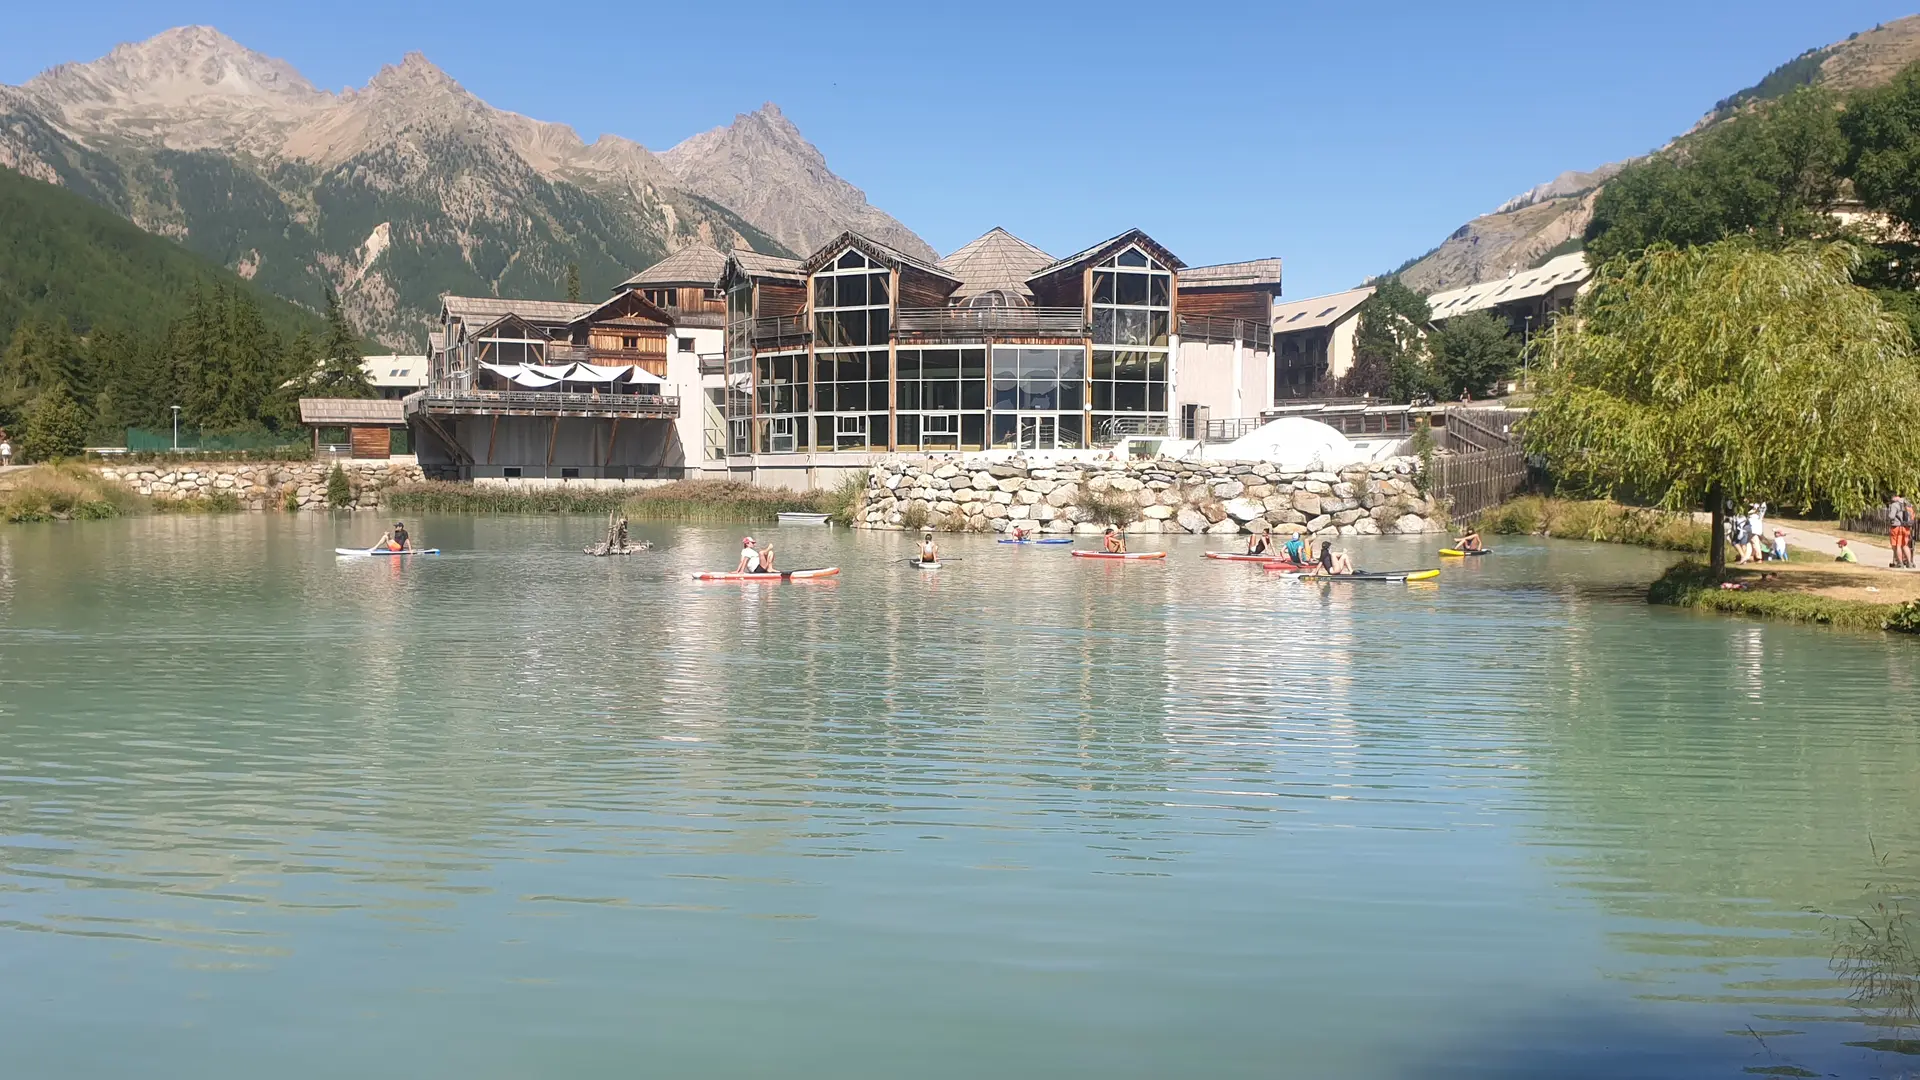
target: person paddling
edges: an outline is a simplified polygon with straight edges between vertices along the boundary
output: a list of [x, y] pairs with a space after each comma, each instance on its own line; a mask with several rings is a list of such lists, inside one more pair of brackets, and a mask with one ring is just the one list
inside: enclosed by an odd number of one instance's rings
[[399, 551], [412, 551], [409, 534], [403, 522], [396, 521], [392, 529], [381, 538], [374, 547], [375, 550]]
[[1010, 538], [1016, 542], [1023, 542], [1027, 540], [1030, 534], [1030, 530], [1025, 526], [1016, 524], [1011, 527], [1010, 532]]
[[1118, 554], [1126, 554], [1126, 547], [1123, 534], [1119, 533], [1113, 526], [1108, 526], [1105, 531], [1104, 538], [1104, 548], [1107, 553]]
[[926, 530], [923, 535], [919, 551], [919, 561], [923, 564], [930, 564], [939, 562], [939, 552], [932, 530]]

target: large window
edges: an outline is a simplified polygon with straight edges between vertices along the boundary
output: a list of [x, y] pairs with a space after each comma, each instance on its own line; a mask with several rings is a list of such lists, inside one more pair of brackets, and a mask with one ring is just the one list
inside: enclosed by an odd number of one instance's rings
[[789, 453], [807, 449], [808, 435], [805, 414], [807, 410], [807, 358], [804, 353], [761, 354], [754, 358], [755, 379], [754, 388], [756, 410], [754, 443], [759, 453]]
[[997, 346], [992, 351], [992, 445], [1001, 448], [1042, 449], [1069, 449], [1082, 447], [1083, 410], [1086, 398], [1086, 353], [1081, 347], [1029, 347]]
[[1109, 435], [1126, 425], [1115, 420], [1166, 415], [1169, 347], [1172, 311], [1172, 273], [1137, 247], [1130, 246], [1096, 266], [1092, 272], [1093, 347], [1090, 373], [1091, 405], [1096, 431]]
[[896, 443], [901, 450], [977, 450], [985, 447], [987, 426], [987, 349], [976, 348], [898, 348]]
[[814, 447], [822, 451], [886, 450], [888, 445], [890, 363], [888, 349], [891, 325], [891, 273], [852, 247], [814, 274], [811, 283], [815, 346], [813, 381]]
[[752, 286], [747, 283], [738, 283], [727, 291], [726, 332], [726, 343], [727, 355], [730, 361], [740, 362], [751, 353], [751, 326], [753, 305]]

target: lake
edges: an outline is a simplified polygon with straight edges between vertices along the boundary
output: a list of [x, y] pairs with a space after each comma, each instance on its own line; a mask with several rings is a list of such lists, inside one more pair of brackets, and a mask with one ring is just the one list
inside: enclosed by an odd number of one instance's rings
[[[942, 537], [945, 571], [911, 570], [904, 536], [765, 526], [785, 568], [838, 564], [839, 579], [800, 583], [692, 583], [691, 571], [732, 568], [742, 528], [637, 525], [661, 550], [627, 558], [585, 558], [603, 523], [581, 517], [410, 519], [440, 558], [335, 560], [334, 546], [371, 542], [381, 518], [266, 514], [0, 527], [0, 1033], [13, 1077], [967, 1077], [1657, 1077], [1899, 1074], [1915, 1068], [1828, 971], [1837, 922], [1920, 882], [1920, 653], [1916, 642], [1648, 608], [1641, 593], [1672, 556], [1603, 545], [1508, 539], [1430, 585], [1310, 585], [1199, 557], [1207, 538], [1135, 538], [1174, 553], [1166, 563], [1111, 564], [974, 537]], [[1365, 569], [1438, 565], [1435, 538], [1373, 538], [1352, 546]]]

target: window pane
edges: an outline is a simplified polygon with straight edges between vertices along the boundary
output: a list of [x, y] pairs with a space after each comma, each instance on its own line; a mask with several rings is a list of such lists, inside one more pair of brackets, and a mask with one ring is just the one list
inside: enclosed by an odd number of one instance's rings
[[1058, 397], [1058, 408], [1062, 410], [1069, 410], [1078, 411], [1083, 408], [1085, 396], [1084, 383], [1077, 381], [1063, 381], [1059, 384]]
[[898, 377], [902, 380], [918, 379], [920, 375], [920, 354], [918, 350], [903, 349], [896, 352], [896, 361], [898, 368]]
[[959, 350], [946, 349], [928, 350], [922, 354], [924, 367], [922, 377], [926, 379], [954, 379], [960, 376]]
[[824, 381], [816, 385], [814, 392], [814, 411], [819, 412], [830, 412], [834, 410], [834, 383]]
[[874, 305], [885, 305], [889, 303], [889, 292], [890, 274], [885, 271], [869, 275], [869, 282], [868, 303]]
[[993, 377], [996, 382], [1012, 382], [1018, 378], [1018, 350], [1013, 348], [995, 348], [993, 352]]
[[920, 449], [920, 417], [913, 413], [902, 413], [896, 417], [896, 439], [900, 449]]
[[1094, 304], [1112, 304], [1114, 300], [1114, 274], [1109, 271], [1095, 271], [1093, 275], [1094, 283]]
[[960, 407], [969, 410], [980, 410], [985, 408], [986, 386], [983, 380], [962, 380], [961, 385], [961, 398]]
[[1149, 345], [1149, 312], [1144, 310], [1120, 310], [1115, 313], [1116, 319], [1115, 343], [1127, 345]]
[[1095, 308], [1093, 312], [1093, 325], [1092, 334], [1094, 342], [1106, 344], [1116, 343], [1115, 330], [1115, 310], [1110, 308]]
[[1166, 409], [1166, 388], [1164, 383], [1153, 383], [1148, 385], [1148, 411], [1156, 413], [1163, 413]]
[[912, 381], [903, 381], [897, 384], [897, 408], [902, 411], [911, 410], [917, 410], [921, 408], [921, 383]]
[[986, 349], [962, 349], [960, 359], [961, 375], [962, 379], [984, 379], [986, 367]]
[[1017, 417], [1007, 413], [997, 413], [992, 416], [993, 446], [997, 448], [1008, 448], [1013, 446], [1017, 430]]
[[1155, 311], [1148, 314], [1148, 327], [1146, 344], [1164, 348], [1169, 344], [1170, 313], [1166, 312]]
[[1146, 305], [1148, 296], [1147, 275], [1136, 273], [1121, 273], [1117, 276], [1115, 302], [1122, 305]]
[[1113, 386], [1111, 382], [1100, 381], [1092, 384], [1092, 406], [1095, 411], [1108, 411], [1112, 410], [1113, 392]]
[[1019, 400], [1021, 409], [1048, 411], [1056, 408], [1058, 385], [1054, 380], [1033, 380], [1023, 379], [1020, 384]]
[[890, 429], [889, 423], [890, 419], [889, 415], [885, 413], [880, 413], [868, 417], [867, 430], [869, 434], [869, 444], [872, 448], [885, 450], [888, 445]]
[[1121, 266], [1136, 267], [1144, 267], [1148, 265], [1148, 258], [1136, 248], [1130, 247], [1118, 254], [1117, 261]]
[[821, 450], [834, 450], [834, 426], [836, 422], [835, 418], [830, 416], [816, 418], [815, 426], [816, 436], [815, 446]]
[[850, 249], [839, 257], [836, 265], [841, 268], [857, 268], [866, 266], [868, 261], [856, 250]]
[[821, 384], [828, 384], [834, 381], [836, 377], [836, 368], [833, 354], [818, 354], [815, 361], [815, 371], [814, 382]]
[[1146, 366], [1146, 377], [1148, 381], [1165, 384], [1166, 378], [1166, 358], [1164, 354], [1155, 353], [1147, 355]]
[[1086, 356], [1084, 351], [1079, 349], [1072, 349], [1059, 352], [1059, 378], [1063, 383], [1083, 380], [1086, 376]]
[[836, 390], [837, 411], [842, 413], [867, 411], [868, 406], [866, 400], [866, 383], [839, 383]]
[[1117, 412], [1145, 412], [1147, 404], [1146, 384], [1142, 382], [1115, 382], [1114, 387], [1114, 399], [1113, 410]]
[[1021, 349], [1020, 354], [1020, 376], [1022, 380], [1037, 380], [1050, 381], [1056, 378], [1058, 373], [1060, 351], [1052, 349]]
[[1061, 415], [1058, 419], [1057, 436], [1057, 446], [1061, 449], [1083, 449], [1082, 429], [1083, 419], [1079, 413]]
[[833, 306], [833, 276], [822, 275], [814, 278], [814, 304], [816, 308], [824, 308]]
[[1118, 382], [1144, 382], [1147, 376], [1146, 354], [1138, 351], [1119, 351], [1114, 354], [1114, 379]]
[[841, 311], [838, 315], [842, 335], [847, 345], [856, 346], [864, 346], [868, 344], [868, 326], [865, 311]]
[[865, 354], [857, 352], [839, 354], [837, 379], [842, 382], [866, 381], [867, 377], [868, 368]]
[[961, 416], [961, 445], [963, 449], [982, 449], [985, 421], [984, 415], [976, 413]]
[[959, 385], [957, 381], [942, 380], [922, 383], [924, 403], [922, 407], [928, 410], [957, 410], [961, 407]]
[[836, 288], [835, 305], [841, 307], [863, 306], [867, 303], [866, 275], [842, 275], [836, 278]]
[[998, 410], [1012, 410], [1018, 407], [1017, 400], [1017, 382], [1011, 378], [1003, 379], [996, 377], [993, 383], [994, 392], [993, 397], [993, 407]]
[[1093, 353], [1092, 366], [1092, 378], [1097, 381], [1112, 380], [1114, 371], [1114, 353], [1110, 350], [1094, 349]]
[[1150, 287], [1150, 304], [1157, 307], [1165, 307], [1170, 306], [1170, 285], [1171, 279], [1169, 275], [1156, 273], [1151, 276]]
[[877, 345], [886, 343], [889, 337], [890, 321], [890, 312], [884, 308], [875, 308], [868, 311], [868, 342]]
[[815, 336], [819, 344], [826, 347], [831, 347], [841, 343], [837, 340], [838, 332], [837, 316], [830, 311], [823, 311], [815, 314]]

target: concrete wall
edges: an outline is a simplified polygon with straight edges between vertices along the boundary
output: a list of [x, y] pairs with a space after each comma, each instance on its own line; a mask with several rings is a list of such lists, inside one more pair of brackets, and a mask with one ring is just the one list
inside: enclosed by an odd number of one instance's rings
[[[703, 457], [704, 437], [703, 385], [721, 385], [719, 377], [705, 379], [699, 374], [699, 354], [719, 354], [723, 352], [723, 331], [716, 328], [677, 328], [670, 333], [665, 392], [680, 398], [680, 415], [674, 423], [674, 438], [679, 448], [679, 460], [688, 467], [699, 467]], [[682, 340], [690, 338], [694, 341], [692, 350], [682, 349]]]
[[1336, 381], [1346, 375], [1353, 366], [1359, 319], [1356, 308], [1355, 313], [1342, 320], [1333, 327], [1328, 349], [1329, 379]]
[[1271, 351], [1244, 344], [1240, 347], [1239, 378], [1237, 386], [1234, 374], [1234, 345], [1230, 342], [1211, 343], [1182, 339], [1176, 370], [1177, 383], [1174, 389], [1176, 423], [1184, 414], [1184, 406], [1191, 404], [1206, 407], [1212, 420], [1255, 417], [1273, 404], [1273, 363]]

